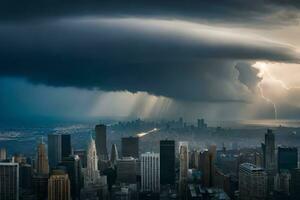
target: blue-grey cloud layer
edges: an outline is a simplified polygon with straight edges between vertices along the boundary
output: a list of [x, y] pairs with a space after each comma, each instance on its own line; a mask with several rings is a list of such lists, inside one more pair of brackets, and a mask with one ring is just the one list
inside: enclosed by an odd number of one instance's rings
[[[0, 51], [1, 62], [0, 67], [0, 75], [4, 76], [23, 77], [34, 83], [40, 83], [52, 86], [71, 86], [81, 88], [97, 88], [108, 91], [122, 91], [127, 90], [131, 92], [143, 91], [153, 94], [169, 97], [180, 100], [199, 101], [239, 101], [246, 102], [251, 99], [252, 91], [239, 79], [239, 69], [234, 66], [241, 61], [266, 60], [288, 62], [298, 62], [299, 57], [292, 47], [237, 34], [223, 32], [217, 28], [187, 24], [182, 22], [169, 22], [161, 20], [125, 19], [94, 19], [92, 20], [70, 20], [31, 25], [1, 26], [0, 39], [1, 44]], [[257, 81], [255, 73], [249, 73], [249, 80]], [[245, 68], [251, 68], [246, 64]]]
[[274, 24], [290, 22], [299, 19], [299, 1], [288, 0], [254, 0], [250, 1], [238, 0], [224, 0], [220, 1], [202, 0], [191, 0], [187, 1], [177, 0], [163, 0], [165, 1], [155, 0], [150, 1], [144, 0], [100, 0], [88, 0], [84, 1], [78, 0], [30, 0], [26, 1], [10, 0], [4, 0], [0, 2], [0, 20], [5, 21], [41, 20], [47, 18], [57, 18], [67, 16], [71, 17], [78, 16], [88, 16], [93, 15], [122, 17], [127, 16], [140, 16], [182, 18], [197, 20], [201, 19], [208, 20], [240, 22], [244, 23], [251, 22], [261, 23], [263, 20]]

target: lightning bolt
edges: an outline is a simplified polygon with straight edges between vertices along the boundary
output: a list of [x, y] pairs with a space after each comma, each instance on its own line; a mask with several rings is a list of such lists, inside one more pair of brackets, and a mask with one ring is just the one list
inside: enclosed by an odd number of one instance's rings
[[[257, 62], [257, 63], [253, 65], [253, 67], [258, 68], [260, 71], [258, 75], [260, 77], [264, 79], [265, 78], [267, 78], [271, 80], [280, 84], [282, 88], [286, 90], [295, 89], [300, 89], [300, 87], [295, 86], [291, 87], [288, 87], [282, 80], [278, 79], [271, 74], [268, 69], [265, 63], [263, 63]], [[261, 85], [263, 81], [260, 81], [257, 85], [258, 88], [261, 96], [264, 100], [272, 105], [274, 110], [274, 119], [277, 119], [278, 114], [278, 110], [276, 104], [269, 98], [265, 96], [263, 90], [262, 85]]]
[[258, 89], [259, 89], [261, 97], [267, 102], [271, 104], [273, 106], [274, 112], [274, 118], [276, 121], [277, 117], [277, 107], [275, 103], [270, 99], [265, 96], [263, 90], [261, 86], [262, 82], [259, 82], [257, 85]]

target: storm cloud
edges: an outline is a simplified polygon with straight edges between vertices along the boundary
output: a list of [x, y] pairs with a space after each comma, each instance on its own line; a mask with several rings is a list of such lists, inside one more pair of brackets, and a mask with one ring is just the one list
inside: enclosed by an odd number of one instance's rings
[[236, 22], [241, 23], [261, 23], [266, 22], [274, 24], [296, 23], [299, 19], [299, 8], [300, 6], [298, 1], [268, 0], [254, 0], [250, 1], [238, 0], [224, 0], [215, 2], [210, 0], [192, 0], [188, 1], [174, 0], [163, 0], [165, 1], [155, 0], [150, 1], [144, 0], [114, 0], [116, 1], [104, 0], [100, 1], [96, 0], [89, 0], [85, 1], [77, 0], [43, 0], [45, 1], [35, 0], [22, 1], [14, 0], [5, 0], [0, 2], [0, 20], [7, 21], [42, 20], [52, 18], [87, 16], [118, 17], [139, 17], [178, 18], [192, 20], [204, 20], [222, 22], [226, 21], [232, 23]]
[[[242, 80], [246, 79], [240, 68], [236, 68], [236, 63], [260, 60], [287, 62], [299, 62], [299, 57], [293, 47], [263, 39], [259, 39], [245, 33], [235, 33], [227, 29], [177, 21], [134, 19], [99, 19], [70, 20], [63, 20], [56, 22], [42, 23], [0, 27], [0, 56], [0, 76], [20, 77], [25, 78], [33, 83], [39, 83], [52, 86], [63, 87], [67, 86], [90, 89], [98, 89], [106, 91], [129, 91], [134, 93], [140, 91], [155, 95], [173, 98], [178, 100], [197, 101], [231, 101], [246, 102], [251, 101], [252, 91]], [[254, 73], [247, 73], [251, 80], [259, 81]], [[251, 68], [251, 65], [246, 65], [242, 68]]]

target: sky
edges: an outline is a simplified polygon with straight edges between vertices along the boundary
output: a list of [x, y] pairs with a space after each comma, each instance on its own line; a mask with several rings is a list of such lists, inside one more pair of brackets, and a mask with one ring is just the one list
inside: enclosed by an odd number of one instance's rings
[[40, 118], [63, 120], [86, 120], [102, 118], [119, 119], [173, 119], [181, 116], [188, 120], [203, 118], [210, 120], [283, 119], [300, 119], [300, 2], [290, 0], [255, 0], [251, 1], [233, 0], [214, 1], [208, 0], [173, 1], [118, 0], [112, 1], [80, 0], [31, 0], [25, 1], [5, 0], [0, 3], [0, 120], [35, 120]]

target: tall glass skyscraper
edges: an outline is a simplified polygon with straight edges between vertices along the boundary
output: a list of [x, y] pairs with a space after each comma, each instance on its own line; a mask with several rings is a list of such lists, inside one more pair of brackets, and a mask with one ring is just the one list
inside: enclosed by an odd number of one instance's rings
[[175, 171], [175, 141], [173, 140], [161, 140], [160, 143], [160, 183], [163, 185], [168, 185], [166, 184], [174, 185], [175, 183], [175, 176], [176, 178]]
[[106, 130], [106, 126], [102, 124], [100, 124], [95, 126], [95, 142], [97, 151], [98, 159], [101, 160], [108, 160], [107, 147], [107, 141]]
[[281, 170], [290, 170], [298, 167], [298, 151], [297, 147], [278, 147], [278, 169], [279, 173]]
[[265, 166], [266, 170], [274, 170], [276, 165], [275, 156], [275, 136], [272, 130], [268, 129], [266, 134], [265, 135], [265, 144], [264, 148], [265, 148], [264, 152], [265, 152], [264, 158]]
[[69, 134], [62, 134], [61, 137], [61, 147], [62, 159], [69, 157], [72, 153], [71, 140], [71, 135]]
[[48, 153], [49, 165], [51, 168], [55, 168], [61, 161], [62, 152], [61, 143], [61, 135], [59, 134], [49, 134], [48, 137]]

